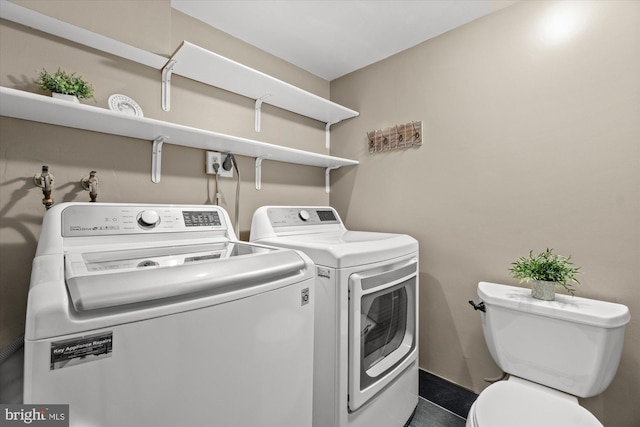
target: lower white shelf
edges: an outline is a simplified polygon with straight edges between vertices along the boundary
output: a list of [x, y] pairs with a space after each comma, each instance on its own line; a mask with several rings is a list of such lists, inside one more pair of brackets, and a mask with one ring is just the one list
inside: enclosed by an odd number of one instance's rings
[[[358, 161], [309, 152], [205, 130], [148, 118], [131, 116], [101, 108], [59, 100], [41, 95], [0, 86], [0, 115], [15, 118], [80, 129], [152, 141], [161, 140], [166, 143], [214, 151], [230, 152], [236, 155], [252, 157], [263, 160], [270, 160], [326, 168], [328, 177], [328, 171], [339, 167], [357, 165]], [[154, 161], [159, 165], [161, 150], [156, 150]], [[155, 181], [159, 181], [159, 173]]]

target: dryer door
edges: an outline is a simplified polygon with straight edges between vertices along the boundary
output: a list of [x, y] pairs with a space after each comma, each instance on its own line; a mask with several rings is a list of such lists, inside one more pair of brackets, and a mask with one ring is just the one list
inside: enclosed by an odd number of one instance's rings
[[354, 412], [405, 370], [417, 358], [417, 258], [412, 258], [374, 271], [363, 272], [351, 275], [349, 281], [350, 298], [349, 305], [349, 409]]

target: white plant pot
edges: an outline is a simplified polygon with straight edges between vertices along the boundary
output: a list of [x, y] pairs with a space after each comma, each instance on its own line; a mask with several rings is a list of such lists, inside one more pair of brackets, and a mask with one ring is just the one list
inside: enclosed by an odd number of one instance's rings
[[555, 299], [555, 292], [557, 284], [555, 282], [545, 281], [531, 281], [531, 293], [532, 297], [542, 300], [551, 301]]
[[67, 101], [69, 102], [80, 103], [79, 99], [76, 96], [72, 95], [57, 93], [53, 92], [51, 97]]

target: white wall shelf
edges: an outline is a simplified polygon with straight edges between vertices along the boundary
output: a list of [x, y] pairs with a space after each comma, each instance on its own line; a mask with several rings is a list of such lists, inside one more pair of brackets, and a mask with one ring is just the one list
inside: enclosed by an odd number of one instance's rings
[[[357, 116], [357, 112], [185, 41], [170, 59], [107, 37], [4, 0], [0, 0], [0, 17], [43, 32], [126, 59], [157, 69], [162, 71], [162, 107], [169, 111], [170, 99], [171, 75], [176, 74], [254, 99], [255, 103], [255, 127], [258, 132], [260, 127], [261, 104], [266, 103], [326, 123], [326, 148], [329, 148], [330, 125]], [[225, 151], [256, 158], [256, 188], [260, 188], [261, 160], [273, 160], [326, 168], [326, 181], [327, 193], [329, 186], [329, 171], [345, 165], [354, 165], [359, 162], [289, 148], [155, 120], [126, 116], [107, 110], [79, 104], [67, 105], [53, 99], [8, 88], [1, 88], [2, 115], [29, 120], [94, 131], [150, 140], [154, 141], [152, 180], [157, 183], [160, 178], [162, 143], [168, 143], [210, 150]]]
[[58, 37], [139, 63], [159, 70], [163, 68], [167, 62], [168, 58], [158, 55], [99, 34], [40, 13], [5, 0], [1, 0], [0, 9], [0, 17], [20, 24]]
[[176, 74], [250, 98], [255, 100], [255, 131], [260, 131], [261, 104], [266, 103], [326, 123], [326, 147], [329, 148], [330, 134], [330, 126], [343, 120], [358, 116], [358, 112], [345, 107], [227, 58], [185, 41], [181, 45], [171, 58], [158, 55], [40, 13], [7, 1], [1, 0], [0, 17], [58, 37], [142, 64], [162, 71], [162, 108], [168, 112], [170, 108], [171, 75]]
[[[165, 143], [214, 151], [226, 152], [256, 158], [256, 168], [259, 169], [263, 160], [270, 160], [325, 168], [327, 180], [326, 185], [328, 193], [329, 185], [328, 178], [330, 170], [344, 166], [358, 165], [358, 161], [309, 152], [262, 142], [143, 117], [137, 117], [101, 108], [61, 100], [5, 87], [0, 87], [0, 115], [20, 119], [97, 132], [153, 141], [152, 164], [156, 165], [152, 171], [152, 180], [158, 183], [160, 179], [162, 144]], [[260, 186], [258, 180], [260, 173], [256, 173], [256, 188]]]
[[346, 119], [358, 116], [358, 112], [345, 107], [227, 58], [188, 42], [184, 41], [163, 69], [163, 109], [167, 112], [170, 108], [170, 86], [172, 73], [251, 98], [256, 101], [255, 110], [256, 114], [255, 127], [259, 132], [261, 105], [265, 103], [326, 123], [328, 130], [331, 125]]

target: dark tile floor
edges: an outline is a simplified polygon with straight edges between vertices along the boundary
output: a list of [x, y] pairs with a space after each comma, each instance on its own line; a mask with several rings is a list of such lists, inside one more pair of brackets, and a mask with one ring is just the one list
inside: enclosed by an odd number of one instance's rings
[[478, 398], [477, 394], [423, 370], [419, 370], [419, 395], [425, 399], [434, 403], [462, 417], [466, 417], [473, 403]]
[[465, 427], [466, 419], [423, 398], [420, 398], [416, 411], [411, 421], [407, 427]]
[[458, 386], [425, 371], [420, 370], [419, 392], [420, 396], [419, 403], [413, 418], [407, 427], [464, 427], [466, 422], [466, 417], [472, 404], [478, 396], [476, 394]]

